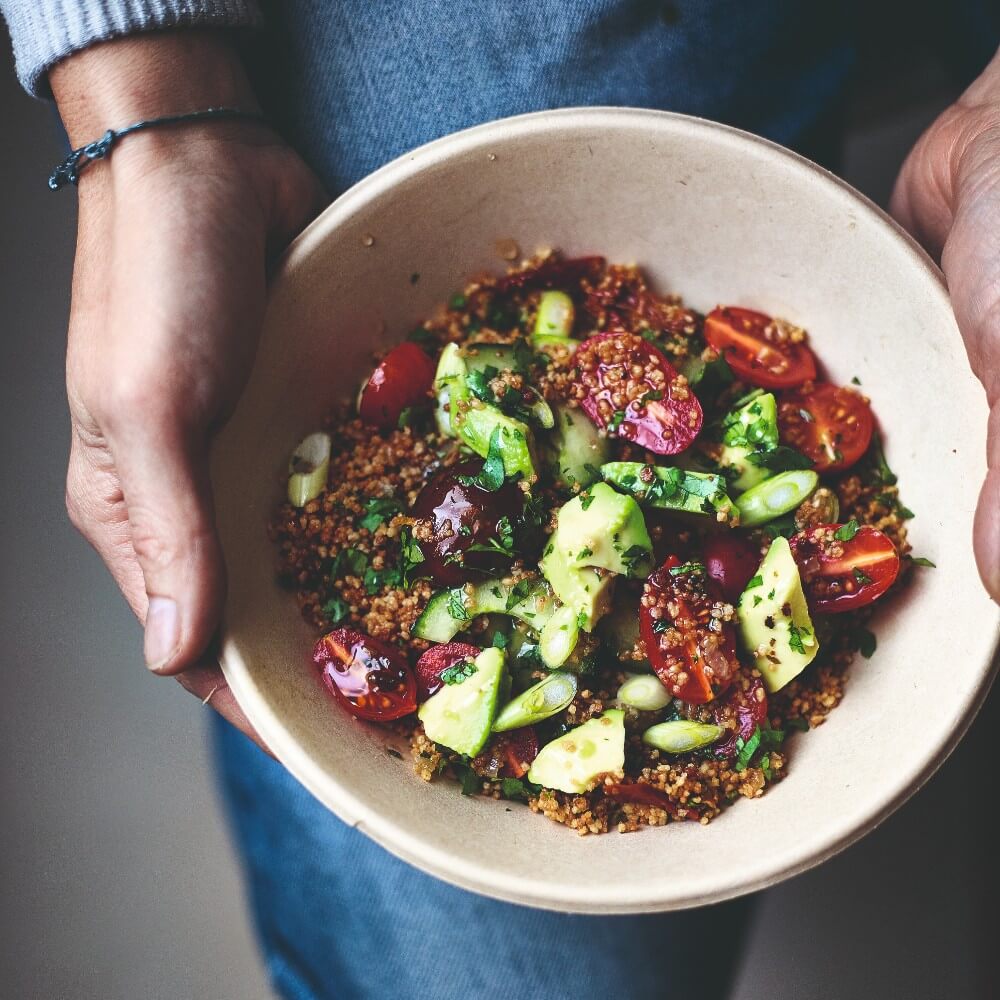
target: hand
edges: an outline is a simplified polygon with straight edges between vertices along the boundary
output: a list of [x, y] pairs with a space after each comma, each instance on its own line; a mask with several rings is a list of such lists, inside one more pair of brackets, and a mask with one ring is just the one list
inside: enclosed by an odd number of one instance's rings
[[[265, 298], [267, 264], [323, 203], [318, 182], [296, 154], [262, 124], [210, 122], [135, 133], [81, 175], [79, 222], [67, 359], [67, 386], [73, 427], [66, 500], [70, 518], [102, 557], [145, 630], [145, 659], [151, 671], [172, 675], [251, 736], [255, 736], [228, 689], [216, 662], [206, 657], [224, 599], [225, 573], [214, 521], [208, 459], [210, 439], [234, 407], [252, 365]], [[217, 105], [257, 107], [238, 62], [219, 35], [179, 32], [113, 42], [73, 56], [54, 71], [51, 83], [74, 146], [133, 120]]]
[[909, 155], [898, 178], [891, 204], [892, 214], [940, 260], [973, 370], [984, 385], [990, 407], [987, 452], [988, 472], [979, 497], [974, 529], [974, 545], [981, 578], [994, 600], [1000, 602], [1000, 52], [976, 82], [932, 124]]

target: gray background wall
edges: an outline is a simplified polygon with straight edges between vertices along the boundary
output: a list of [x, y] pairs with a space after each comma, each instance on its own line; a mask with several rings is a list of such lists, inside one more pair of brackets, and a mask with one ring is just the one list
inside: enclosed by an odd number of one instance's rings
[[[0, 739], [3, 820], [0, 824], [0, 997], [121, 1000], [195, 998], [248, 1000], [269, 995], [251, 939], [238, 874], [218, 809], [206, 749], [203, 709], [174, 683], [145, 675], [139, 632], [95, 556], [66, 522], [61, 501], [68, 431], [61, 372], [72, 253], [75, 199], [71, 190], [52, 196], [43, 185], [49, 167], [62, 153], [51, 112], [21, 94], [4, 57], [0, 55], [0, 116], [5, 144], [0, 154], [0, 435], [3, 463], [0, 521], [0, 662], [3, 668]], [[765, 895], [735, 997], [855, 998], [897, 996], [920, 1000], [970, 1000], [987, 996], [991, 894], [998, 886], [989, 823], [979, 803], [993, 795], [995, 746], [1000, 703], [995, 696], [961, 749], [928, 788], [879, 830], [843, 856]], [[856, 109], [844, 173], [878, 200], [884, 200], [904, 151], [945, 100], [945, 83], [911, 100]]]

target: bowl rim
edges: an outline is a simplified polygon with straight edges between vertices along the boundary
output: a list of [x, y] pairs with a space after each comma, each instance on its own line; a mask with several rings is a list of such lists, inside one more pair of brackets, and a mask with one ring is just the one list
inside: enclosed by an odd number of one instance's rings
[[[990, 659], [958, 708], [957, 716], [945, 739], [913, 760], [917, 766], [888, 775], [882, 792], [873, 796], [877, 804], [860, 822], [853, 818], [810, 839], [804, 837], [798, 854], [759, 865], [755, 876], [738, 883], [708, 875], [696, 890], [666, 900], [655, 881], [644, 891], [631, 890], [627, 900], [609, 885], [562, 886], [557, 893], [519, 876], [489, 872], [452, 855], [385, 818], [312, 760], [260, 693], [235, 640], [226, 631], [224, 616], [219, 657], [224, 676], [242, 710], [279, 761], [307, 790], [350, 826], [360, 829], [387, 850], [421, 870], [473, 892], [519, 904], [567, 912], [618, 913], [656, 912], [705, 905], [748, 894], [802, 873], [831, 858], [877, 827], [929, 780], [962, 739], [985, 700], [1000, 665], [1000, 607], [996, 608]], [[668, 126], [679, 133], [709, 132], [735, 146], [752, 146], [798, 170], [810, 172], [880, 220], [907, 252], [912, 264], [924, 272], [941, 302], [950, 312], [951, 307], [943, 275], [916, 241], [886, 212], [838, 176], [782, 145], [733, 127], [702, 118], [672, 112], [641, 108], [598, 106], [555, 109], [502, 118], [444, 136], [396, 157], [343, 192], [295, 238], [286, 250], [272, 281], [278, 281], [304, 264], [317, 244], [384, 192], [450, 158], [520, 135], [606, 126]]]

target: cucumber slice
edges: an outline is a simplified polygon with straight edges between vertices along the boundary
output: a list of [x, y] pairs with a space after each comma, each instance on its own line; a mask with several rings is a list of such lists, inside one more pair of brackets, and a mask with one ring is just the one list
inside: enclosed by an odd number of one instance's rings
[[509, 702], [498, 714], [493, 724], [493, 732], [502, 732], [520, 728], [540, 722], [565, 709], [573, 700], [577, 692], [578, 682], [574, 674], [562, 671], [556, 671], [532, 686]]
[[679, 468], [647, 465], [637, 462], [616, 462], [602, 465], [600, 471], [604, 479], [619, 489], [630, 494], [643, 506], [695, 514], [724, 515], [727, 520], [735, 514], [735, 506], [727, 494], [725, 480], [719, 475], [684, 470]]
[[433, 595], [411, 630], [414, 637], [441, 643], [449, 642], [458, 632], [466, 628], [477, 615], [496, 613], [506, 614], [518, 619], [540, 632], [558, 607], [550, 588], [542, 581], [524, 581], [517, 585], [510, 585], [497, 580], [487, 580], [480, 583], [439, 591]]
[[[466, 345], [462, 353], [468, 371], [482, 371], [491, 366], [501, 371], [508, 369], [522, 373], [523, 369], [518, 363], [514, 349], [509, 345], [481, 343]], [[527, 404], [533, 419], [542, 429], [552, 429], [555, 419], [551, 407], [534, 387], [525, 385], [525, 390], [531, 398], [531, 402]]]
[[443, 348], [435, 375], [434, 387], [437, 400], [435, 419], [439, 432], [445, 436], [454, 437], [455, 433], [451, 423], [451, 403], [467, 398], [468, 392], [465, 382], [467, 369], [458, 344], [450, 343]]
[[547, 454], [552, 478], [570, 489], [577, 485], [584, 488], [600, 479], [600, 467], [611, 455], [611, 440], [606, 436], [602, 436], [594, 424], [579, 407], [566, 407], [557, 406], [554, 411], [555, 423]]

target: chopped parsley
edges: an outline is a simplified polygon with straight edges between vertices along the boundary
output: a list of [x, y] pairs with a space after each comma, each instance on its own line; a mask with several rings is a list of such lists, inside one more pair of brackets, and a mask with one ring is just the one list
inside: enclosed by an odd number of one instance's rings
[[608, 424], [607, 429], [608, 433], [616, 433], [624, 421], [626, 414], [624, 410], [617, 410], [613, 412], [611, 419]]
[[581, 501], [581, 506], [584, 511], [588, 510], [595, 498], [591, 493], [587, 492], [580, 495]]
[[360, 527], [373, 533], [394, 515], [403, 511], [400, 502], [394, 498], [370, 498], [364, 502], [365, 515], [359, 521]]
[[653, 634], [660, 634], [665, 632], [672, 628], [674, 623], [669, 619], [664, 617], [653, 621], [652, 628]]
[[323, 614], [331, 625], [336, 626], [348, 616], [349, 612], [349, 607], [345, 601], [338, 597], [334, 597], [325, 603], [322, 608]]
[[874, 633], [867, 629], [862, 627], [856, 627], [852, 634], [852, 638], [858, 650], [864, 658], [869, 659], [874, 653], [877, 647], [877, 639]]
[[523, 579], [514, 585], [507, 598], [505, 605], [505, 611], [509, 612], [514, 607], [531, 596], [533, 589], [533, 582], [528, 579]]
[[649, 554], [649, 550], [638, 543], [631, 546], [620, 555], [628, 573], [631, 574], [636, 564], [646, 558]]
[[450, 592], [446, 607], [450, 616], [457, 621], [464, 621], [469, 619], [470, 615], [465, 604], [465, 594], [463, 589], [459, 588]]
[[885, 458], [881, 437], [877, 430], [872, 435], [871, 443], [862, 463], [866, 466], [866, 478], [869, 484], [891, 486], [897, 484], [898, 478], [888, 465]]
[[400, 556], [400, 576], [402, 585], [408, 588], [411, 582], [410, 574], [417, 566], [424, 562], [425, 557], [418, 543], [413, 537], [411, 528], [407, 526], [400, 531], [399, 537], [401, 549]]
[[576, 622], [578, 629], [584, 629], [588, 622], [588, 617], [586, 613], [580, 612], [577, 616]]
[[936, 563], [925, 557], [912, 557], [913, 564], [924, 567], [936, 568]]
[[736, 744], [738, 752], [734, 766], [734, 771], [741, 772], [746, 770], [761, 744], [761, 732], [760, 727], [756, 727], [754, 731], [747, 740], [737, 739]]
[[594, 554], [592, 549], [586, 546], [581, 549], [577, 556], [577, 560], [579, 561], [590, 557]]
[[481, 779], [467, 762], [463, 761], [451, 761], [451, 766], [460, 782], [461, 795], [473, 795], [480, 789]]
[[467, 303], [467, 300], [465, 295], [461, 293], [455, 293], [450, 299], [448, 305], [451, 310], [459, 310], [464, 309]]
[[497, 536], [490, 538], [487, 544], [475, 544], [468, 547], [467, 552], [493, 552], [512, 559], [515, 553], [514, 542], [514, 529], [509, 517], [505, 515], [497, 522]]
[[851, 541], [857, 533], [860, 527], [858, 522], [855, 518], [851, 518], [847, 523], [841, 526], [835, 531], [834, 536], [838, 541]]
[[861, 586], [872, 583], [872, 578], [857, 567], [853, 567], [852, 572], [855, 581]]
[[455, 685], [460, 684], [478, 672], [478, 668], [474, 662], [470, 659], [466, 659], [447, 668], [440, 673], [440, 680], [447, 685]]
[[340, 551], [335, 558], [330, 571], [330, 579], [336, 579], [346, 575], [363, 576], [368, 566], [368, 554], [354, 548], [347, 548]]
[[855, 375], [856, 376], [852, 376], [851, 382], [856, 385], [860, 385], [862, 384], [860, 379]]
[[804, 627], [797, 626], [794, 622], [789, 622], [789, 645], [792, 650], [800, 654], [805, 654], [805, 648], [803, 642], [803, 636], [809, 636], [810, 630]]
[[785, 720], [785, 724], [788, 729], [800, 731], [809, 731], [810, 727], [808, 720], [803, 717], [793, 717]]
[[527, 802], [529, 794], [537, 794], [541, 787], [523, 779], [504, 777], [501, 782], [501, 795], [505, 799]]
[[705, 568], [702, 563], [695, 561], [690, 561], [669, 569], [669, 573], [673, 576], [678, 576], [692, 574], [705, 574]]
[[763, 581], [762, 576], [756, 575], [749, 580], [744, 589], [745, 590], [749, 590], [763, 585]]
[[492, 640], [492, 646], [499, 649], [505, 649], [509, 644], [509, 637], [504, 633], [500, 631], [495, 631]]
[[476, 486], [488, 492], [495, 492], [500, 489], [504, 482], [504, 468], [502, 438], [502, 430], [501, 426], [496, 426], [491, 435], [487, 455], [480, 473], [475, 476], [458, 476], [458, 481], [466, 486]]
[[814, 462], [800, 451], [790, 447], [780, 445], [766, 451], [747, 454], [747, 461], [756, 466], [775, 472], [809, 469], [813, 467]]

